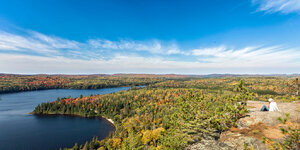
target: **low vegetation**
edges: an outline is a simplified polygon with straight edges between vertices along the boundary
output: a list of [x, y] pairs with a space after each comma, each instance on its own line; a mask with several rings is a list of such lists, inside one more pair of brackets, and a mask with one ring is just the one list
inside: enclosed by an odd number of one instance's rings
[[263, 142], [270, 146], [268, 147], [273, 150], [279, 150], [277, 149], [286, 150], [296, 150], [300, 149], [300, 129], [299, 125], [294, 124], [289, 122], [289, 124], [287, 124], [289, 120], [289, 114], [284, 114], [287, 116], [284, 118], [278, 117], [278, 120], [285, 126], [281, 126], [280, 129], [282, 133], [283, 134], [285, 135], [284, 139], [281, 141], [275, 141], [270, 139], [264, 138], [263, 137]]

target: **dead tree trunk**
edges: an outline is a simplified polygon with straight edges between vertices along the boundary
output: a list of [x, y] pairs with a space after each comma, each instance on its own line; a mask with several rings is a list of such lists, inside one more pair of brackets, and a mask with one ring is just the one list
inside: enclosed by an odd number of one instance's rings
[[299, 93], [299, 89], [300, 85], [298, 81], [300, 79], [296, 78], [296, 89], [297, 87], [296, 93], [296, 95], [297, 97]]

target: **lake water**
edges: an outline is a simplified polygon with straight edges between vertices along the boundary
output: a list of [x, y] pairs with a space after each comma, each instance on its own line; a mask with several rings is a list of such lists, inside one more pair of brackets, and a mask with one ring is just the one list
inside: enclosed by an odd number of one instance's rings
[[123, 90], [128, 90], [130, 87], [122, 87], [118, 88], [110, 88], [91, 90], [56, 89], [50, 90], [35, 91], [14, 93], [4, 94], [0, 94], [0, 150], [54, 150], [66, 147], [73, 147], [76, 141], [79, 144], [84, 144], [86, 140], [90, 141], [94, 136], [98, 136], [98, 139], [102, 139], [108, 136], [110, 132], [114, 130], [114, 127], [104, 119], [74, 117], [62, 116], [38, 116], [27, 114], [30, 112], [40, 103], [53, 101], [57, 99], [57, 97], [69, 97], [67, 96], [77, 97], [81, 94], [85, 96], [92, 94], [106, 94]]

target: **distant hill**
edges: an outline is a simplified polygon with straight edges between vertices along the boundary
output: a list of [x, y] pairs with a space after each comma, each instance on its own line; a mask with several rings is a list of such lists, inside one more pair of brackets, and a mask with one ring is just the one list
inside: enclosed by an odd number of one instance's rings
[[213, 78], [232, 77], [289, 77], [300, 76], [300, 74], [215, 74], [197, 75], [177, 74], [125, 74], [121, 73], [117, 74], [74, 74], [12, 74], [0, 73], [0, 77], [7, 76], [56, 76], [65, 77], [76, 78], [95, 77], [101, 77], [99, 76], [106, 77], [112, 76], [121, 77], [155, 77], [174, 78]]

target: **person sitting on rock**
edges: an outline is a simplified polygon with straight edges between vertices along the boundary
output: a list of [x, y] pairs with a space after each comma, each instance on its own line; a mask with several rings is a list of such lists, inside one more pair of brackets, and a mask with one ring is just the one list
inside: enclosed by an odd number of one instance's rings
[[280, 111], [277, 106], [277, 104], [271, 97], [269, 100], [270, 104], [269, 105], [269, 111]]
[[264, 105], [261, 109], [261, 111], [280, 111], [277, 106], [277, 104], [272, 98], [269, 98], [268, 102], [269, 100], [269, 105], [268, 106]]

